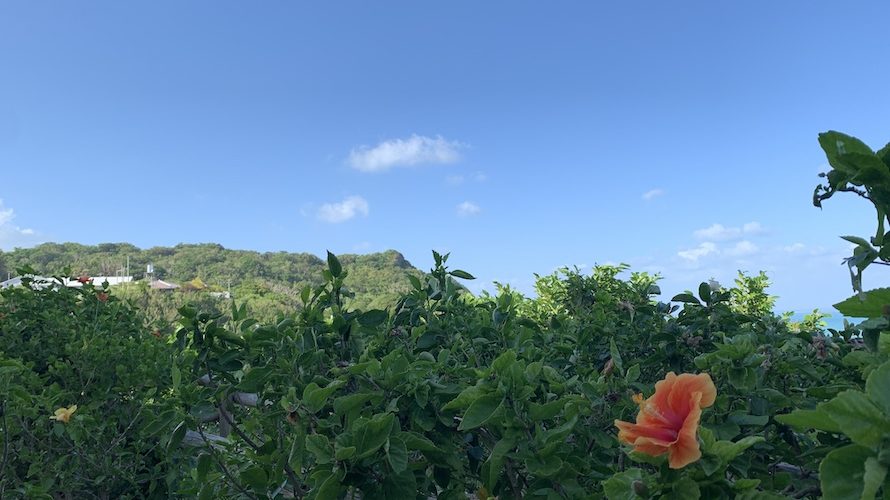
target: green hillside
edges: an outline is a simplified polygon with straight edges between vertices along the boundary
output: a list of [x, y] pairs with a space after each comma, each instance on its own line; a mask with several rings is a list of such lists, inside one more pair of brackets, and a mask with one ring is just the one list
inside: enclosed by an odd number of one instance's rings
[[[153, 264], [156, 278], [183, 285], [197, 279], [208, 287], [204, 291], [230, 291], [237, 301], [246, 302], [255, 315], [270, 318], [298, 307], [300, 290], [307, 285], [320, 285], [325, 262], [317, 256], [309, 253], [265, 252], [227, 249], [218, 244], [180, 244], [173, 247], [154, 247], [144, 250], [127, 243], [105, 243], [93, 246], [74, 243], [46, 243], [38, 246], [0, 253], [0, 276], [17, 275], [16, 270], [30, 265], [38, 274], [52, 275], [69, 271], [72, 275], [111, 276], [126, 273], [128, 257], [130, 273], [137, 280], [143, 280], [147, 264]], [[339, 258], [350, 273], [345, 283], [349, 291], [355, 293], [354, 306], [366, 309], [385, 307], [411, 288], [407, 275], [422, 276], [421, 272], [415, 268], [397, 251], [389, 250], [385, 252], [362, 255], [343, 255]], [[171, 307], [187, 301], [206, 301], [204, 295], [182, 291], [162, 299], [148, 294], [147, 286], [138, 284], [123, 292], [151, 311], [153, 303], [160, 316], [167, 316]]]

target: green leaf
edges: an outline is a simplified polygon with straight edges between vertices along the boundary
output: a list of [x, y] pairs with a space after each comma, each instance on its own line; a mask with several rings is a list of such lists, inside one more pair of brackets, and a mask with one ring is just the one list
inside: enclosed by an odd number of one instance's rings
[[331, 472], [318, 482], [316, 483], [318, 486], [312, 489], [310, 493], [314, 494], [313, 500], [337, 500], [342, 487], [339, 475], [335, 472]]
[[853, 442], [865, 446], [874, 447], [882, 440], [884, 432], [890, 430], [887, 421], [878, 408], [868, 399], [864, 393], [852, 390], [846, 390], [837, 395], [834, 399], [820, 405], [825, 412]]
[[210, 483], [205, 483], [201, 488], [197, 496], [197, 500], [213, 500], [215, 492], [214, 484]]
[[866, 382], [866, 392], [869, 398], [880, 407], [885, 416], [890, 414], [890, 361], [887, 361], [874, 370], [870, 373]]
[[344, 381], [338, 379], [331, 382], [324, 388], [320, 388], [317, 384], [313, 382], [304, 387], [302, 403], [311, 413], [316, 413], [324, 407], [329, 396], [340, 387], [344, 384]]
[[338, 259], [334, 254], [327, 250], [327, 259], [328, 267], [332, 276], [335, 278], [339, 278], [342, 273], [342, 267]]
[[334, 458], [339, 461], [348, 459], [355, 455], [356, 451], [356, 447], [354, 446], [344, 447], [342, 448], [335, 446], [335, 451]]
[[420, 280], [415, 276], [408, 273], [407, 277], [410, 282], [416, 291], [417, 290], [421, 290], [423, 289], [423, 285], [422, 285]]
[[212, 458], [210, 454], [206, 453], [202, 453], [198, 458], [196, 467], [197, 477], [199, 482], [203, 482], [206, 478], [212, 464]]
[[433, 442], [421, 434], [413, 432], [407, 431], [398, 433], [398, 437], [405, 443], [408, 449], [421, 451], [422, 452], [442, 452], [442, 450], [436, 446]]
[[859, 445], [853, 444], [831, 451], [821, 463], [819, 470], [822, 494], [824, 498], [835, 500], [861, 500], [864, 490], [865, 464], [871, 453], [869, 449]]
[[566, 399], [559, 399], [543, 404], [539, 404], [532, 402], [529, 405], [529, 415], [534, 422], [539, 422], [553, 418], [561, 412], [567, 401]]
[[196, 404], [188, 412], [198, 420], [203, 422], [211, 420], [218, 415], [218, 408], [209, 402], [204, 401]]
[[478, 397], [468, 408], [458, 428], [460, 431], [473, 429], [483, 425], [497, 413], [505, 399], [498, 394], [494, 393]]
[[455, 270], [448, 273], [449, 274], [453, 276], [458, 278], [470, 280], [474, 280], [475, 278], [474, 276], [467, 272], [462, 270]]
[[813, 410], [805, 410], [799, 409], [787, 414], [777, 415], [773, 418], [778, 422], [793, 427], [798, 430], [804, 430], [815, 429], [833, 433], [842, 433], [841, 428], [828, 415], [821, 407], [821, 405]]
[[249, 486], [256, 491], [262, 491], [267, 488], [268, 478], [265, 470], [258, 466], [252, 466], [241, 472], [240, 476], [241, 482]]
[[879, 288], [864, 292], [861, 296], [858, 294], [834, 305], [835, 309], [845, 316], [861, 318], [878, 317], [882, 316], [884, 312], [884, 306], [890, 305], [890, 288]]
[[614, 337], [610, 339], [610, 354], [615, 368], [619, 374], [624, 374], [623, 365], [623, 361], [614, 339]]
[[325, 435], [319, 434], [309, 434], [305, 439], [306, 449], [316, 457], [316, 462], [320, 464], [329, 464], [334, 456], [334, 453], [329, 440]]
[[646, 499], [646, 495], [639, 494], [638, 491], [646, 487], [641, 470], [637, 468], [632, 468], [615, 474], [603, 483], [603, 486], [606, 497], [610, 500], [639, 500], [641, 497]]
[[864, 238], [850, 235], [841, 236], [841, 238], [847, 241], [868, 249], [872, 249], [870, 243], [866, 240]]
[[186, 422], [187, 421], [183, 420], [175, 427], [168, 442], [166, 449], [168, 455], [180, 445], [186, 434], [187, 430]]
[[442, 407], [442, 411], [457, 410], [469, 407], [471, 403], [484, 394], [485, 389], [481, 386], [476, 385], [470, 386], [464, 389], [453, 399]]
[[178, 389], [181, 384], [181, 372], [179, 368], [174, 364], [171, 368], [171, 372], [172, 384], [174, 389]]
[[635, 382], [639, 379], [641, 372], [640, 365], [637, 363], [628, 368], [627, 372], [625, 376], [625, 383], [631, 384]]
[[830, 165], [834, 168], [847, 173], [854, 174], [856, 170], [846, 162], [841, 159], [842, 156], [852, 153], [871, 155], [875, 154], [867, 145], [857, 138], [835, 131], [829, 131], [819, 134], [818, 140], [820, 145], [825, 153]]
[[673, 484], [669, 493], [660, 498], [664, 500], [698, 500], [701, 496], [701, 492], [698, 483], [690, 477], [686, 476], [681, 478]]
[[406, 444], [398, 438], [391, 437], [388, 441], [386, 452], [387, 460], [394, 472], [399, 473], [407, 469], [408, 463], [408, 456]]
[[362, 326], [369, 327], [375, 327], [382, 324], [388, 320], [389, 316], [387, 311], [378, 309], [373, 309], [364, 313], [358, 317], [358, 321]]
[[762, 436], [750, 436], [735, 442], [723, 441], [718, 441], [704, 451], [715, 456], [725, 464], [728, 463], [740, 455], [746, 450], [755, 444], [766, 441]]
[[744, 391], [749, 391], [754, 389], [756, 385], [756, 370], [752, 368], [736, 367], [731, 367], [728, 372], [730, 384], [737, 389]]
[[362, 405], [366, 402], [376, 398], [382, 398], [383, 394], [382, 392], [372, 392], [368, 393], [360, 393], [343, 396], [336, 398], [333, 403], [333, 408], [335, 413], [341, 416]]
[[763, 415], [753, 415], [747, 414], [743, 411], [739, 412], [735, 412], [729, 415], [727, 419], [728, 422], [739, 425], [744, 425], [763, 426], [767, 424], [769, 420], [769, 416]]
[[262, 366], [264, 367], [253, 367], [247, 372], [238, 385], [238, 390], [249, 393], [261, 391], [265, 385], [268, 379], [272, 374], [274, 370], [274, 367]]
[[363, 458], [371, 455], [387, 442], [390, 435], [395, 415], [388, 413], [376, 415], [370, 419], [363, 420], [356, 423], [355, 442], [357, 450], [357, 458]]
[[879, 462], [875, 456], [869, 456], [864, 463], [863, 492], [860, 499], [865, 500], [873, 500], [884, 481], [887, 474], [887, 467]]
[[701, 305], [700, 300], [690, 293], [682, 293], [674, 296], [671, 300], [673, 302], [680, 302]]
[[485, 485], [489, 491], [495, 491], [495, 487], [503, 467], [503, 463], [507, 453], [514, 448], [515, 443], [514, 439], [505, 437], [500, 440], [493, 446], [492, 451], [487, 461], [488, 467], [487, 472], [489, 473], [484, 477]]
[[516, 362], [516, 353], [511, 348], [505, 351], [493, 361], [491, 365], [494, 372], [503, 377], [507, 372]]
[[711, 299], [711, 288], [707, 282], [702, 282], [699, 287], [699, 296], [705, 303], [709, 303]]
[[549, 456], [537, 457], [533, 456], [525, 460], [526, 468], [535, 476], [545, 478], [551, 477], [562, 469], [563, 463], [562, 459], [554, 455], [547, 455]]
[[418, 487], [416, 479], [412, 470], [407, 469], [402, 472], [397, 474], [388, 474], [384, 480], [383, 485], [383, 493], [382, 498], [389, 499], [411, 499], [417, 497]]

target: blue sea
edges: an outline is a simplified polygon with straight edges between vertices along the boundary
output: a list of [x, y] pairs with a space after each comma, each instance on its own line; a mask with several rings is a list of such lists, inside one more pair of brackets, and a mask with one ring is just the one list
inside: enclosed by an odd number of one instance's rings
[[[840, 330], [844, 328], [844, 321], [845, 317], [834, 311], [834, 314], [828, 313], [830, 316], [826, 317], [822, 320], [827, 326], [829, 328]], [[790, 318], [791, 321], [802, 321], [808, 313], [793, 313]], [[846, 318], [850, 323], [857, 324], [865, 319], [862, 318], [851, 318]]]

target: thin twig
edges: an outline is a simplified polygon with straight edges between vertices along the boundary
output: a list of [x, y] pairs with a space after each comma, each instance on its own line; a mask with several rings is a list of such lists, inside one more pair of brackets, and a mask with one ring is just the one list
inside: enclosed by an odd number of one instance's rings
[[7, 416], [5, 410], [6, 400], [0, 402], [0, 413], [3, 417], [2, 424], [3, 440], [4, 438], [2, 462], [0, 460], [0, 487], [2, 487], [5, 470], [8, 458], [9, 441]]
[[[208, 445], [208, 449], [222, 472], [226, 477], [238, 490], [249, 498], [256, 499], [257, 497], [251, 493], [238, 483], [227, 468], [224, 463], [218, 455], [214, 447]], [[202, 438], [206, 439], [203, 432], [199, 426], [198, 431]]]
[[256, 444], [251, 438], [236, 425], [234, 421], [228, 414], [228, 412], [220, 411], [219, 413], [220, 415], [237, 435], [247, 444], [256, 451], [260, 451], [261, 445]]
[[[227, 412], [220, 412], [220, 416], [226, 421], [234, 432], [247, 444], [256, 451], [259, 451], [262, 446], [257, 444], [242, 430], [240, 428], [228, 414]], [[284, 468], [289, 480], [293, 485], [295, 492], [299, 487], [299, 482], [294, 471], [288, 463], [284, 463]]]
[[110, 453], [113, 448], [115, 448], [131, 429], [137, 421], [143, 410], [145, 407], [144, 405], [139, 408], [136, 414], [132, 419], [130, 423], [118, 437], [114, 439], [107, 449], [105, 451], [106, 454]]

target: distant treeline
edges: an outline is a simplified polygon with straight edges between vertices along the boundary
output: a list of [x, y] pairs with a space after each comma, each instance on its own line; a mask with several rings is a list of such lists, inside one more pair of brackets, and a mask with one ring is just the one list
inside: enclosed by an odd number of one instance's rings
[[[227, 249], [218, 244], [180, 244], [173, 247], [156, 247], [141, 249], [129, 243], [105, 243], [93, 246], [74, 243], [46, 243], [38, 246], [0, 253], [0, 281], [17, 274], [18, 269], [29, 266], [39, 274], [49, 275], [62, 273], [67, 269], [72, 275], [111, 276], [126, 274], [129, 257], [129, 273], [137, 280], [144, 279], [148, 263], [153, 265], [155, 278], [182, 284], [198, 278], [212, 290], [230, 290], [237, 301], [245, 301], [258, 316], [272, 316], [292, 310], [299, 304], [299, 292], [306, 285], [319, 285], [326, 263], [320, 258], [310, 253], [266, 252]], [[349, 290], [355, 293], [354, 306], [367, 309], [388, 307], [402, 293], [410, 289], [408, 275], [423, 276], [398, 251], [389, 251], [364, 255], [341, 255], [340, 259], [349, 274], [346, 283]]]

